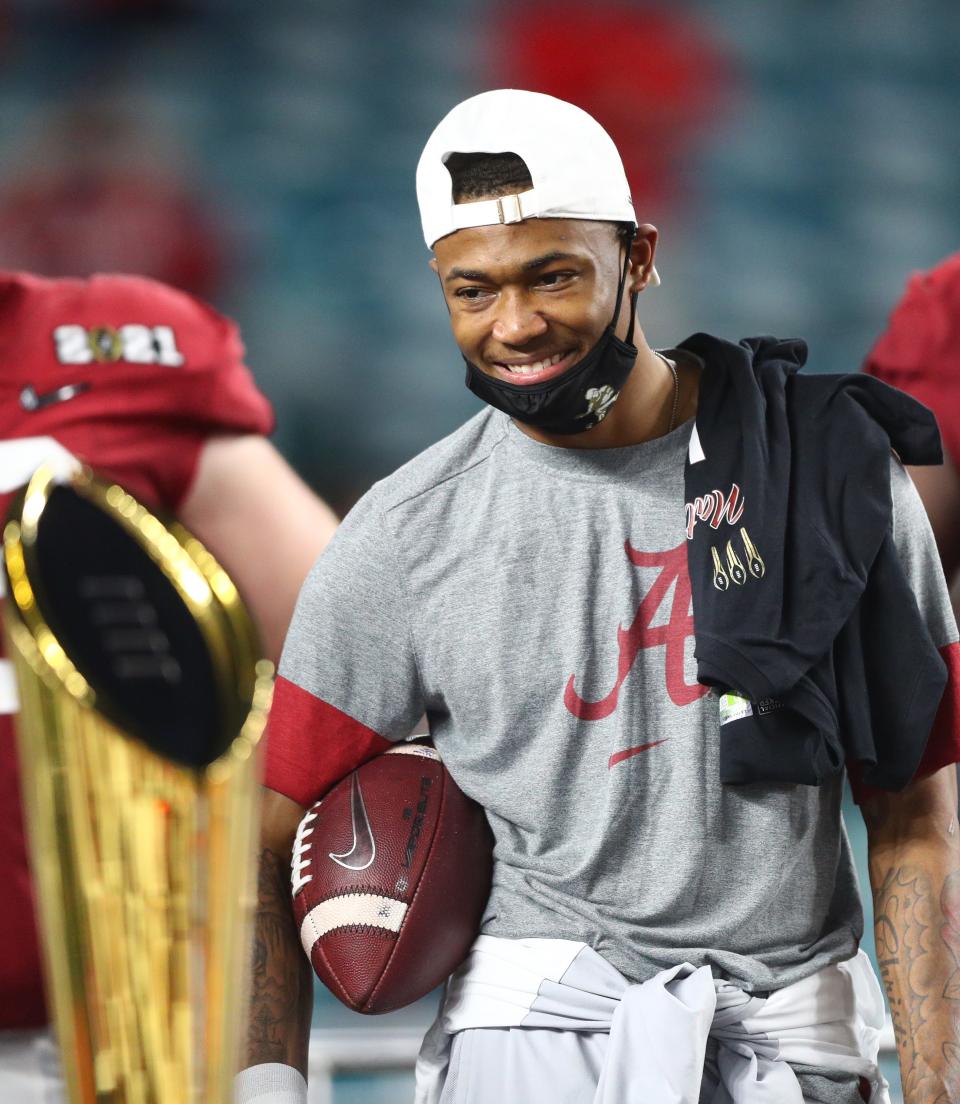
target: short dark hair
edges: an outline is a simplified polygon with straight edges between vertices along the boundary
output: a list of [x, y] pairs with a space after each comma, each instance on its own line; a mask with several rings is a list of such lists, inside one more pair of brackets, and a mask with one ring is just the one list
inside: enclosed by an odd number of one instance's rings
[[[491, 199], [531, 189], [533, 184], [529, 170], [523, 159], [513, 152], [486, 153], [455, 153], [449, 155], [445, 163], [451, 177], [453, 201], [459, 203], [483, 199]], [[635, 235], [635, 228], [631, 223], [610, 223], [616, 230], [618, 240], [629, 247]]]
[[446, 166], [451, 175], [454, 203], [504, 196], [533, 188], [533, 182], [526, 164], [517, 154], [510, 152], [496, 153], [453, 153], [446, 159]]

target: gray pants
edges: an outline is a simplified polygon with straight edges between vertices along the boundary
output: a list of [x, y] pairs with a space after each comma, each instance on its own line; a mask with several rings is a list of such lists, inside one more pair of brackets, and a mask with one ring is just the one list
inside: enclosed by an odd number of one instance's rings
[[[609, 1038], [608, 1034], [525, 1028], [484, 1028], [461, 1031], [453, 1037], [449, 1066], [440, 1104], [511, 1104], [519, 1100], [527, 1104], [592, 1104]], [[795, 1066], [806, 1104], [863, 1104], [858, 1077], [848, 1074], [833, 1074], [807, 1067]], [[716, 1081], [716, 1060], [708, 1049], [700, 1104], [709, 1104]]]

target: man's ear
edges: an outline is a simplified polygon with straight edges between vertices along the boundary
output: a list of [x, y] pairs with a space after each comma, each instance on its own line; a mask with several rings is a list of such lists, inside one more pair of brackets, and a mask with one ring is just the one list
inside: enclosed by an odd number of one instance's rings
[[442, 279], [440, 275], [438, 262], [435, 256], [428, 262], [430, 267], [437, 276], [440, 287], [442, 298], [449, 315], [451, 310], [444, 287]]
[[641, 224], [638, 228], [630, 250], [631, 263], [628, 284], [630, 292], [640, 292], [651, 282], [658, 239], [658, 229], [651, 224]]

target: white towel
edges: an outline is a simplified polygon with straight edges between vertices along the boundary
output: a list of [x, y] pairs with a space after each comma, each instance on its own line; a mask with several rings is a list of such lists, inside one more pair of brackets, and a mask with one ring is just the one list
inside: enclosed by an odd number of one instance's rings
[[480, 935], [463, 967], [452, 978], [438, 1019], [425, 1038], [417, 1066], [417, 1104], [438, 1104], [444, 1081], [452, 1034], [467, 1029], [489, 1027], [524, 1027], [609, 1033], [610, 1039], [593, 1104], [699, 1104], [708, 1039], [716, 1041], [719, 1076], [710, 1104], [804, 1104], [791, 1062], [864, 1077], [871, 1085], [870, 1104], [889, 1104], [888, 1086], [878, 1067], [879, 1035], [884, 1016], [882, 995], [868, 958], [863, 953], [766, 996], [750, 995], [728, 981], [714, 979], [709, 968], [679, 964], [640, 984], [632, 984], [586, 944], [561, 940], [509, 940]]

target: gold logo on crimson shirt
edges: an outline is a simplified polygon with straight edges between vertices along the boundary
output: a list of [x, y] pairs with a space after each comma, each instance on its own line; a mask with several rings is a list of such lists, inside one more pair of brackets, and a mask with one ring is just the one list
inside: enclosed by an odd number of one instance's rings
[[149, 326], [135, 322], [114, 327], [106, 325], [87, 327], [77, 324], [67, 324], [56, 327], [53, 332], [55, 354], [60, 363], [69, 365], [102, 364], [123, 361], [134, 364], [153, 364], [170, 367], [181, 367], [186, 360], [178, 347], [176, 335], [172, 327], [163, 325]]
[[92, 328], [88, 334], [88, 344], [95, 360], [102, 363], [118, 361], [122, 357], [123, 347], [119, 335], [116, 330], [110, 327], [102, 326]]

